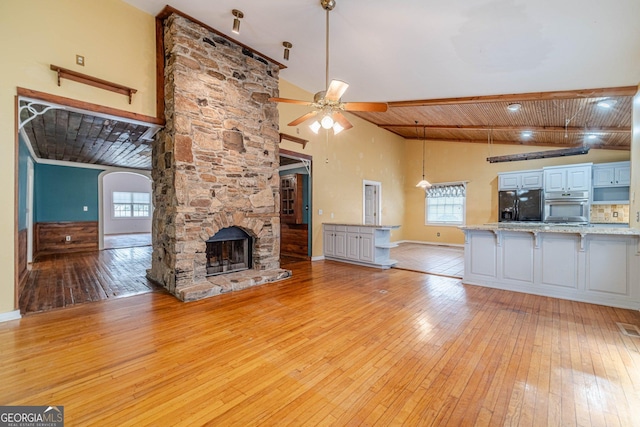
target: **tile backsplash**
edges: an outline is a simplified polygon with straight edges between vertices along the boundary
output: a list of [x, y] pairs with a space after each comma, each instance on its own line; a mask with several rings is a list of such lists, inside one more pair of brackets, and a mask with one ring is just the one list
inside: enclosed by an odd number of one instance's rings
[[591, 223], [629, 223], [629, 204], [599, 204], [597, 205], [591, 205], [590, 212], [590, 219]]

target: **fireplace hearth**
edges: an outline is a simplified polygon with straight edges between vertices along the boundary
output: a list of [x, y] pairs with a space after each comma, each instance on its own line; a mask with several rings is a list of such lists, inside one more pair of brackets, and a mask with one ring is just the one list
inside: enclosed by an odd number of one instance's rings
[[211, 276], [245, 270], [252, 268], [252, 238], [248, 234], [238, 227], [229, 227], [221, 230], [206, 241], [206, 275]]

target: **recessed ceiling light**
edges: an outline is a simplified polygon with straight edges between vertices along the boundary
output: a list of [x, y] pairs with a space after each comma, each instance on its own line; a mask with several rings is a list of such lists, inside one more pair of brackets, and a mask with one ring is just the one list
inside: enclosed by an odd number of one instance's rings
[[532, 132], [530, 131], [523, 131], [521, 134], [522, 137], [525, 138], [530, 138], [532, 136]]
[[606, 99], [598, 102], [596, 105], [601, 108], [606, 109], [612, 108], [617, 102], [617, 100], [613, 99]]
[[522, 105], [518, 103], [512, 103], [507, 106], [507, 109], [513, 112], [519, 111], [521, 109]]
[[597, 135], [595, 134], [590, 134], [586, 137], [590, 140], [593, 140], [597, 138]]

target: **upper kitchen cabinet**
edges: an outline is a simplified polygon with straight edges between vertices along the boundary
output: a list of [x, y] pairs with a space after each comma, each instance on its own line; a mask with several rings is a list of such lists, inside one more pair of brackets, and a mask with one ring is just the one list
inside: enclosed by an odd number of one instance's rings
[[630, 186], [630, 161], [625, 161], [623, 162], [619, 162], [599, 164], [593, 166], [593, 187], [607, 187]]
[[572, 191], [590, 191], [591, 187], [592, 163], [569, 166], [562, 166], [546, 167], [543, 169], [544, 173], [544, 188], [545, 192]]
[[499, 191], [509, 190], [530, 189], [543, 189], [543, 170], [530, 170], [528, 171], [506, 172], [498, 175], [498, 186]]

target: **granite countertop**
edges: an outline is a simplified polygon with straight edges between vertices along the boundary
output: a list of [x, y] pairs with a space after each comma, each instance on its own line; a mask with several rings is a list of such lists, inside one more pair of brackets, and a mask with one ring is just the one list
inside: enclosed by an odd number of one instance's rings
[[378, 228], [382, 228], [395, 229], [400, 228], [400, 225], [381, 225], [363, 224], [341, 223], [328, 223], [326, 222], [322, 224], [328, 225], [345, 226], [363, 227]]
[[535, 233], [543, 232], [548, 233], [564, 233], [587, 234], [629, 235], [640, 236], [640, 229], [635, 229], [624, 227], [598, 226], [598, 224], [584, 225], [551, 224], [545, 223], [487, 223], [489, 224], [460, 226], [459, 228], [463, 230], [508, 231], [515, 231]]

